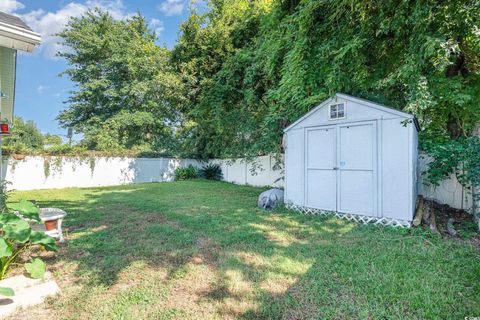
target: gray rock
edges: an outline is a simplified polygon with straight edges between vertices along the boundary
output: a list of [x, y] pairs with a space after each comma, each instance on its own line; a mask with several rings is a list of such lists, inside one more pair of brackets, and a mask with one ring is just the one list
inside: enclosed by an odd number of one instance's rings
[[266, 210], [270, 210], [275, 208], [284, 203], [284, 191], [280, 189], [274, 188], [272, 189], [271, 189], [261, 193], [258, 200], [258, 207], [259, 207]]

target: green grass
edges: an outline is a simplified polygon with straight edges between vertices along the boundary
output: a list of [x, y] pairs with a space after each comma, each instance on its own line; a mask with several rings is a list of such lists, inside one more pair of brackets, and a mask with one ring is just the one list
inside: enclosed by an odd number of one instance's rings
[[62, 289], [62, 294], [43, 305], [19, 313], [12, 318], [53, 319], [298, 319], [462, 319], [466, 316], [480, 316], [480, 252], [467, 242], [441, 239], [416, 230], [404, 230], [360, 225], [337, 219], [303, 215], [283, 209], [267, 213], [256, 208], [257, 197], [262, 189], [200, 180], [168, 183], [149, 184], [104, 188], [49, 190], [15, 193], [12, 200], [22, 198], [35, 199], [43, 206], [61, 207], [69, 213], [66, 221], [67, 243], [55, 257], [47, 259], [49, 267]]

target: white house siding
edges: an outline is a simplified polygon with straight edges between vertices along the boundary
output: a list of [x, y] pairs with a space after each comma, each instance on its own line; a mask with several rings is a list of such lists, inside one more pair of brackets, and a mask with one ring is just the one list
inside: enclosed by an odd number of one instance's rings
[[8, 48], [0, 47], [0, 75], [1, 91], [4, 95], [0, 100], [0, 120], [4, 120], [7, 119], [11, 124], [13, 121], [13, 108], [15, 92], [16, 51], [16, 50]]

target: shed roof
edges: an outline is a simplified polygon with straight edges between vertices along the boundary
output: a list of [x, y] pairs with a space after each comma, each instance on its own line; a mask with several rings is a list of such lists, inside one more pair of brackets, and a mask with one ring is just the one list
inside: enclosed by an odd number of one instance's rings
[[318, 110], [324, 107], [335, 100], [335, 98], [339, 98], [359, 103], [375, 109], [390, 113], [398, 116], [403, 117], [410, 119], [413, 119], [418, 132], [420, 130], [418, 122], [414, 115], [389, 107], [380, 104], [364, 99], [356, 97], [341, 93], [336, 93], [334, 96], [324, 101], [320, 104], [308, 112], [303, 116], [291, 124], [286, 128], [282, 131], [286, 132]]

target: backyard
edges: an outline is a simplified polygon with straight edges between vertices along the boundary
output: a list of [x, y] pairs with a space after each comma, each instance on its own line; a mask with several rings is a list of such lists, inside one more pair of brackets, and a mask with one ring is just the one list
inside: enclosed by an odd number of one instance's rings
[[319, 318], [346, 319], [384, 318], [389, 319], [461, 318], [480, 315], [480, 274], [479, 251], [467, 241], [440, 239], [418, 229], [398, 229], [359, 225], [331, 217], [307, 216], [283, 209], [267, 212], [256, 208], [257, 196], [263, 189], [220, 182], [197, 180], [166, 183], [144, 184], [103, 188], [50, 190], [15, 192], [11, 200], [34, 199], [42, 206], [64, 208], [69, 214], [66, 220], [66, 243], [55, 256], [41, 253], [62, 290], [62, 295], [49, 299], [46, 304], [17, 313], [12, 319], [208, 319], [214, 318], [299, 319]]

